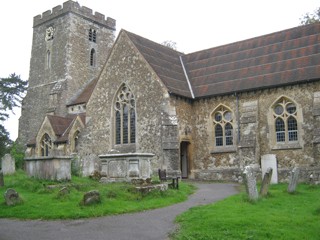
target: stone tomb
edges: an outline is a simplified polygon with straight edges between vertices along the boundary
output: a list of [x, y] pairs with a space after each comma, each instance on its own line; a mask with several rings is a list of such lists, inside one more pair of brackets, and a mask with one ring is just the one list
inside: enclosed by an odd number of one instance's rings
[[130, 181], [133, 179], [145, 179], [150, 178], [151, 172], [151, 168], [150, 159], [155, 155], [150, 153], [125, 153], [121, 154], [112, 154], [100, 155], [101, 163], [102, 166], [101, 175], [105, 177], [109, 182], [116, 181]]

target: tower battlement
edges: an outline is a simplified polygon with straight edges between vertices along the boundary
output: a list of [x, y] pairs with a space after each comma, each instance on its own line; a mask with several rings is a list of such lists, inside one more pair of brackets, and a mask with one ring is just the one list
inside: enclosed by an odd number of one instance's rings
[[70, 12], [80, 15], [94, 22], [102, 25], [113, 30], [115, 30], [116, 22], [116, 20], [109, 17], [105, 18], [105, 15], [98, 12], [93, 13], [92, 9], [88, 8], [84, 6], [80, 6], [80, 4], [71, 0], [67, 0], [69, 1], [64, 2], [62, 6], [60, 5], [59, 5], [55, 7], [51, 9], [53, 10], [48, 10], [39, 15], [35, 16], [34, 19], [33, 23], [33, 27], [35, 27], [44, 23], [58, 16], [66, 14]]

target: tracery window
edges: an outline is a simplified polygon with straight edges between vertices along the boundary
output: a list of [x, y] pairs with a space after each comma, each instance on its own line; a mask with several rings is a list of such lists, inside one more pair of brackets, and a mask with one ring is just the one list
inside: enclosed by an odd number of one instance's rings
[[96, 54], [94, 49], [91, 49], [90, 56], [90, 66], [93, 66], [94, 68], [96, 61]]
[[279, 143], [287, 143], [291, 142], [298, 141], [299, 133], [298, 135], [297, 113], [297, 108], [295, 104], [293, 102], [286, 98], [283, 97], [273, 105], [273, 116], [275, 123], [276, 142]]
[[234, 133], [233, 118], [233, 114], [230, 109], [224, 106], [220, 106], [213, 112], [212, 116], [214, 128], [214, 140], [215, 144], [213, 144], [217, 147], [229, 146], [233, 146], [234, 144]]
[[49, 156], [50, 152], [52, 149], [52, 142], [50, 137], [47, 133], [45, 134], [44, 134], [41, 140], [40, 146], [41, 148], [41, 156]]
[[135, 143], [136, 131], [136, 127], [135, 100], [134, 96], [131, 91], [126, 85], [122, 85], [120, 89], [117, 94], [115, 103], [114, 107], [115, 113], [115, 144], [126, 144]]
[[92, 29], [89, 29], [89, 41], [96, 43], [96, 30]]

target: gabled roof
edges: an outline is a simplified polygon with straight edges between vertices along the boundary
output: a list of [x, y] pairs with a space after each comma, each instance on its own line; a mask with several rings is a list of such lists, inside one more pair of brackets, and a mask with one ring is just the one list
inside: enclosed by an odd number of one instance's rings
[[[129, 32], [125, 31], [129, 38], [168, 89], [170, 93], [190, 98], [193, 92], [196, 98], [206, 97], [280, 86], [299, 83], [316, 80], [320, 80], [320, 23], [298, 27], [226, 45], [192, 53], [186, 55], [182, 53], [161, 45]], [[185, 75], [183, 67], [187, 70]], [[190, 81], [190, 89], [187, 81]]]
[[96, 78], [91, 80], [73, 97], [73, 98], [67, 105], [67, 106], [71, 106], [80, 104], [84, 104], [87, 103], [96, 85], [98, 78]]
[[159, 44], [137, 35], [124, 30], [121, 31], [125, 32], [131, 41], [142, 55], [168, 89], [170, 93], [172, 93], [186, 97], [191, 97], [191, 95], [185, 75], [181, 64], [180, 57], [183, 53], [174, 50], [170, 48], [163, 45]]
[[67, 129], [74, 120], [75, 117], [63, 117], [51, 115], [47, 115], [47, 117], [52, 127], [54, 132], [55, 132], [55, 135], [59, 137], [63, 135]]

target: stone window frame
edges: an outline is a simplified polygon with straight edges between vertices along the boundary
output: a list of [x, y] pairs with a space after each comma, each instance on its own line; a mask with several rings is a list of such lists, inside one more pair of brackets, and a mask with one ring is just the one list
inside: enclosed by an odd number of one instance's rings
[[[288, 96], [282, 95], [275, 100], [270, 106], [268, 112], [269, 138], [268, 136], [271, 149], [275, 150], [286, 149], [299, 149], [303, 147], [303, 131], [302, 127], [303, 119], [302, 108], [298, 103]], [[289, 129], [289, 122], [290, 118], [296, 120], [296, 129]], [[290, 110], [289, 106], [293, 104], [295, 107], [295, 111]], [[296, 135], [297, 139], [294, 139]]]
[[40, 156], [47, 157], [45, 156], [50, 156], [51, 153], [53, 149], [53, 142], [49, 134], [48, 133], [44, 133], [41, 138], [40, 142], [39, 146], [40, 144]]
[[49, 69], [51, 68], [51, 51], [49, 50], [47, 50], [46, 55], [46, 68]]
[[[113, 141], [114, 145], [118, 146], [132, 144], [136, 144], [136, 102], [135, 97], [130, 88], [127, 84], [123, 83], [119, 88], [115, 95], [112, 107], [113, 111]], [[124, 108], [128, 105], [128, 108]], [[127, 114], [125, 113], [127, 109]]]
[[90, 53], [90, 65], [91, 67], [95, 67], [96, 65], [96, 50], [93, 48], [91, 48]]
[[72, 136], [71, 143], [71, 151], [72, 153], [76, 153], [77, 151], [77, 147], [79, 142], [78, 140], [80, 132], [80, 130], [76, 130]]
[[90, 28], [88, 34], [88, 38], [90, 42], [92, 42], [96, 43], [97, 37], [97, 32], [94, 28]]
[[[209, 134], [211, 141], [210, 153], [221, 153], [236, 152], [237, 148], [236, 143], [236, 128], [237, 130], [236, 121], [236, 116], [234, 111], [229, 107], [223, 104], [219, 104], [210, 114], [210, 118], [209, 128], [210, 134]], [[221, 126], [222, 133], [221, 137], [216, 135], [217, 131], [217, 127]], [[230, 135], [226, 134], [226, 128], [230, 125], [232, 128]], [[228, 142], [226, 142], [232, 140], [232, 144], [228, 144]], [[220, 114], [221, 119], [216, 118]], [[229, 117], [226, 117], [227, 113], [229, 113]], [[218, 141], [216, 141], [219, 140], [219, 144]]]

